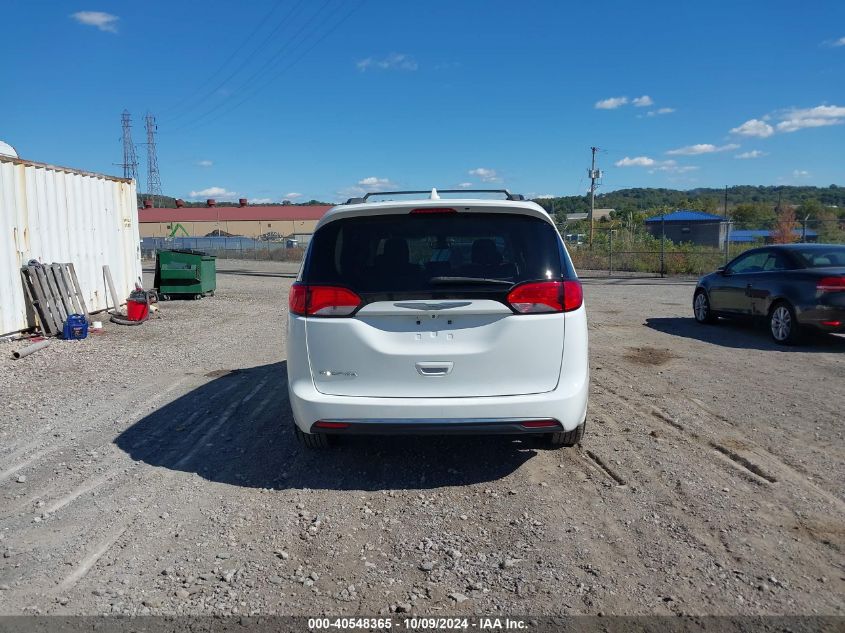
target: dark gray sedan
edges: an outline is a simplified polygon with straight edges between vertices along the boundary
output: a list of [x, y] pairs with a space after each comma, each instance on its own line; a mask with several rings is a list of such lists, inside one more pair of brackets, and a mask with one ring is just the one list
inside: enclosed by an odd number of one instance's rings
[[719, 317], [765, 318], [774, 341], [784, 344], [793, 344], [799, 341], [802, 328], [811, 327], [824, 332], [845, 332], [845, 245], [803, 244], [773, 245], [746, 251], [721, 268], [699, 280], [693, 299], [693, 312], [698, 323], [716, 323]]

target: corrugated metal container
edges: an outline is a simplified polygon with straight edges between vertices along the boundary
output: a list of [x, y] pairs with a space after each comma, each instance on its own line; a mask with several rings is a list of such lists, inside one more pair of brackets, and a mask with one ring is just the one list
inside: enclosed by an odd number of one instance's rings
[[92, 312], [105, 309], [107, 305], [103, 266], [109, 265], [120, 300], [125, 300], [141, 273], [136, 193], [134, 181], [109, 176], [0, 156], [0, 335], [15, 332], [34, 325], [33, 317], [28, 312], [20, 271], [21, 266], [34, 259], [44, 263], [74, 263], [88, 309]]

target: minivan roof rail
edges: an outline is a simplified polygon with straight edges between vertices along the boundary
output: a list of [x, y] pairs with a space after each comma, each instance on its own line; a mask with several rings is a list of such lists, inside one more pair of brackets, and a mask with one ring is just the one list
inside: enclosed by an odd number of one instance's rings
[[[514, 194], [506, 189], [436, 189], [436, 193], [499, 193], [505, 195], [507, 200], [515, 201], [526, 200], [523, 194]], [[404, 191], [392, 191], [370, 192], [361, 197], [357, 197], [349, 198], [345, 204], [358, 204], [365, 203], [371, 196], [394, 195], [423, 194], [431, 194], [433, 190], [408, 190]]]

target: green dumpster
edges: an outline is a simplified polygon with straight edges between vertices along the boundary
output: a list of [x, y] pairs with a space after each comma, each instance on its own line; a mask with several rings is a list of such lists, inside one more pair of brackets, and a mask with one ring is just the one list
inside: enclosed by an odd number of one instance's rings
[[216, 289], [216, 257], [205, 252], [188, 249], [182, 250], [156, 250], [156, 264], [154, 285], [161, 299], [166, 300], [172, 298], [191, 298], [198, 299], [207, 295], [213, 296]]

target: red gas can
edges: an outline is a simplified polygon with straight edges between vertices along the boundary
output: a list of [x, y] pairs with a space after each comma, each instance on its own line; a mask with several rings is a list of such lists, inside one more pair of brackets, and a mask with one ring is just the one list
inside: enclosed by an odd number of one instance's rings
[[145, 302], [137, 302], [130, 299], [126, 302], [127, 315], [127, 319], [131, 321], [141, 321], [148, 318], [149, 310], [149, 305]]

